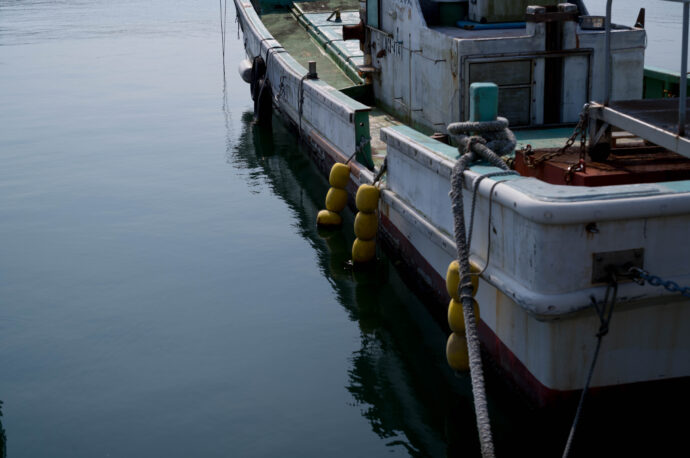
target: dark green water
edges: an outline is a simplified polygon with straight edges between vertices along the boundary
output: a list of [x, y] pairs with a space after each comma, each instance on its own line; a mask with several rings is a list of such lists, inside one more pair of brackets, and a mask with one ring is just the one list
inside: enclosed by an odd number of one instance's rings
[[[244, 52], [229, 10], [227, 83], [223, 84], [217, 1], [12, 1], [0, 0], [0, 397], [8, 457], [177, 456], [379, 456], [391, 454], [421, 456], [476, 456], [478, 450], [468, 379], [452, 376], [444, 360], [445, 336], [384, 255], [375, 268], [361, 273], [348, 270], [352, 215], [347, 212], [344, 232], [317, 233], [314, 222], [328, 186], [291, 134], [276, 119], [273, 132], [261, 131], [251, 123], [249, 91], [234, 69]], [[488, 379], [497, 450], [503, 455], [556, 456], [564, 443], [572, 411], [535, 414], [489, 371]], [[612, 452], [627, 450], [636, 425], [653, 437], [638, 435], [632, 445], [661, 450], [648, 416], [630, 411], [597, 413], [601, 420], [585, 422], [578, 449], [584, 457], [602, 449]], [[627, 418], [626, 426], [600, 431], [610, 420], [619, 425]]]

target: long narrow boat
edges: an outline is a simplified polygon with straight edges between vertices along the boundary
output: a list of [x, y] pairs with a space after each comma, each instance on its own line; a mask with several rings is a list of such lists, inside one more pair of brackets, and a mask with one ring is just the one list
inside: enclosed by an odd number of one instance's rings
[[[690, 162], [683, 155], [690, 140], [666, 125], [645, 124], [678, 139], [675, 153], [618, 128], [604, 118], [615, 113], [630, 117], [668, 113], [669, 96], [678, 95], [682, 78], [644, 67], [645, 31], [641, 23], [631, 27], [615, 24], [608, 35], [603, 29], [603, 18], [589, 16], [583, 2], [529, 6], [527, 1], [474, 0], [453, 2], [422, 0], [329, 0], [301, 2], [286, 0], [234, 0], [248, 58], [239, 69], [251, 86], [257, 120], [266, 122], [275, 112], [303, 138], [319, 168], [326, 174], [334, 163], [352, 160], [348, 190], [352, 197], [361, 184], [371, 183], [385, 162], [387, 168], [378, 211], [381, 239], [391, 255], [401, 259], [409, 277], [437, 315], [445, 315], [450, 298], [445, 283], [447, 268], [457, 254], [449, 193], [451, 171], [460, 153], [447, 143], [447, 124], [470, 118], [472, 84], [490, 81], [498, 86], [498, 113], [509, 119], [517, 137], [516, 152], [506, 159], [521, 175], [477, 178], [500, 170], [480, 162], [465, 172], [465, 216], [476, 198], [470, 259], [482, 268], [478, 291], [480, 339], [496, 365], [540, 405], [548, 405], [583, 388], [602, 323], [592, 304], [602, 304], [611, 290], [611, 269], [617, 271], [615, 309], [592, 379], [592, 387], [628, 387], [643, 382], [674, 383], [690, 377], [690, 291], [677, 286], [690, 284], [690, 245], [685, 240], [690, 217]], [[590, 104], [588, 159], [584, 156], [585, 145], [564, 147], [588, 102], [611, 99], [609, 104]], [[665, 99], [641, 101], [642, 96]]]

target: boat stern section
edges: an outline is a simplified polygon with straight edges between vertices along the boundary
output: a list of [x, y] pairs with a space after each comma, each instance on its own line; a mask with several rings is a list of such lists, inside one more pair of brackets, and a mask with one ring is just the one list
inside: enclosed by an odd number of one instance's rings
[[[602, 302], [608, 285], [594, 274], [598, 258], [617, 253], [621, 264], [639, 262], [649, 271], [682, 285], [690, 284], [690, 246], [684, 242], [690, 222], [690, 181], [591, 188], [553, 185], [531, 178], [514, 176], [483, 179], [477, 190], [470, 257], [484, 269], [477, 294], [485, 342], [502, 368], [542, 394], [576, 390], [582, 387], [595, 346], [599, 320], [591, 305], [591, 298]], [[398, 230], [397, 243], [412, 246], [428, 264], [428, 284], [440, 284], [450, 261], [456, 257], [450, 197], [450, 176], [458, 151], [406, 127], [399, 126], [382, 129], [381, 137], [388, 145], [388, 169], [386, 189], [383, 193], [382, 213]], [[688, 376], [690, 372], [690, 300], [660, 288], [620, 278], [616, 309], [592, 384], [599, 387]], [[499, 170], [479, 163], [465, 173], [464, 205], [466, 221], [470, 222], [474, 181], [481, 175]]]

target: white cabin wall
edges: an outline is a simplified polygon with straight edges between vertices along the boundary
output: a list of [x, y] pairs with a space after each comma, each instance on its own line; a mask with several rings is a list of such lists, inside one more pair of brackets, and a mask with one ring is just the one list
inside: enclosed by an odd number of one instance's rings
[[437, 132], [446, 132], [447, 123], [460, 120], [460, 99], [459, 84], [460, 78], [458, 66], [458, 42], [449, 38], [445, 35], [430, 29], [424, 29], [420, 35], [421, 51], [413, 54], [412, 81], [417, 89], [411, 93], [413, 106], [412, 119], [413, 123], [420, 124]]
[[426, 24], [419, 4], [417, 0], [381, 0], [380, 7], [381, 29], [392, 36], [396, 41], [405, 39], [410, 34], [414, 35], [412, 46], [418, 42], [418, 33], [421, 28], [426, 28]]
[[[371, 31], [372, 51], [372, 64], [381, 71], [373, 77], [374, 90], [378, 100], [385, 108], [401, 119], [420, 129], [428, 131], [445, 131], [445, 127], [448, 122], [459, 119], [459, 101], [457, 57], [457, 41], [449, 36], [427, 28], [419, 3], [415, 0], [381, 0], [381, 31]], [[380, 55], [384, 49], [386, 55]]]
[[[588, 102], [588, 93], [589, 59], [587, 56], [572, 56], [563, 59], [563, 83], [561, 91], [561, 116], [562, 122], [577, 122], [584, 104]], [[562, 36], [563, 50], [577, 49], [579, 41], [577, 36], [578, 24], [574, 21], [568, 21], [563, 23]]]
[[[380, 0], [380, 29], [371, 29], [372, 65], [379, 70], [371, 77], [375, 94], [379, 104], [401, 120], [427, 133], [437, 131], [444, 132], [447, 123], [466, 119], [469, 105], [466, 96], [469, 90], [469, 62], [490, 61], [492, 56], [519, 53], [528, 56], [546, 49], [546, 27], [544, 23], [528, 23], [524, 35], [486, 38], [454, 38], [449, 35], [427, 27], [420, 5], [417, 0]], [[591, 57], [583, 54], [564, 57], [563, 64], [560, 115], [561, 122], [576, 122], [583, 105], [590, 100], [604, 100], [604, 31], [584, 31], [574, 21], [563, 23], [562, 40], [564, 50], [593, 49]], [[645, 41], [646, 37], [643, 29], [615, 29], [612, 34], [613, 78], [611, 95], [613, 100], [641, 98]], [[528, 123], [532, 125], [544, 124], [544, 85], [545, 57], [536, 56], [532, 58], [531, 93]]]
[[[644, 29], [625, 29], [621, 30], [613, 30], [611, 34], [612, 62], [612, 73], [611, 100], [626, 100], [642, 98], [643, 90], [644, 55], [646, 45], [646, 33]], [[578, 43], [580, 48], [594, 48], [591, 90], [591, 99], [597, 101], [603, 101], [605, 94], [604, 88], [605, 76], [604, 72], [605, 58], [604, 36], [603, 32], [595, 33], [581, 30], [578, 36]]]

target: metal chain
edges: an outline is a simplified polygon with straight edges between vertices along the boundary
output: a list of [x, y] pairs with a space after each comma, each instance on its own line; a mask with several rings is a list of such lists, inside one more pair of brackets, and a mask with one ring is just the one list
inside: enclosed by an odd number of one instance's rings
[[586, 139], [588, 127], [588, 113], [590, 106], [587, 102], [580, 113], [578, 122], [572, 134], [567, 140], [564, 146], [554, 152], [546, 154], [540, 157], [535, 159], [531, 145], [527, 145], [522, 151], [525, 156], [527, 165], [531, 168], [535, 168], [540, 164], [563, 154], [574, 144], [578, 136], [580, 136], [580, 161], [577, 167], [583, 167], [579, 170], [584, 170], [584, 165], [586, 150]]
[[645, 281], [654, 286], [663, 286], [668, 291], [674, 293], [678, 293], [684, 296], [690, 298], [690, 287], [683, 287], [677, 284], [676, 282], [669, 280], [664, 281], [661, 277], [653, 275], [643, 269], [635, 267], [632, 267], [628, 270], [635, 280], [641, 285], [643, 285]]

